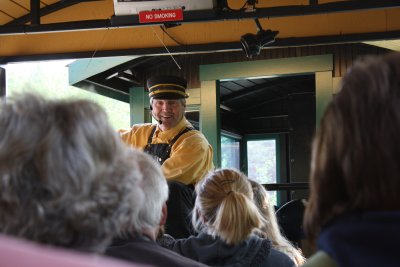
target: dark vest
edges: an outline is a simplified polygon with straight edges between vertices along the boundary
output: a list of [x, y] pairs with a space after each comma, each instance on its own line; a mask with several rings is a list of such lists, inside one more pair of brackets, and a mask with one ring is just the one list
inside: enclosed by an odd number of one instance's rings
[[174, 143], [184, 134], [194, 129], [190, 127], [187, 127], [180, 132], [168, 143], [151, 144], [156, 128], [156, 126], [154, 126], [149, 136], [146, 147], [144, 148], [144, 152], [148, 153], [149, 154], [158, 162], [159, 162], [161, 166], [170, 156], [171, 150]]

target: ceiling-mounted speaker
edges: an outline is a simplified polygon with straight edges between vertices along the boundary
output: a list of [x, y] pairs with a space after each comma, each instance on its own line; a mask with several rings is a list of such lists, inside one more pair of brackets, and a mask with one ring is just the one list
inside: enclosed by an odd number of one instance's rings
[[257, 34], [254, 34], [248, 33], [242, 36], [240, 41], [241, 43], [242, 48], [248, 58], [254, 58], [254, 57], [259, 55], [261, 51], [262, 48], [274, 42], [275, 42], [275, 38], [279, 31], [265, 30], [263, 30], [258, 20], [259, 19], [255, 19], [256, 25], [257, 23], [258, 30]]

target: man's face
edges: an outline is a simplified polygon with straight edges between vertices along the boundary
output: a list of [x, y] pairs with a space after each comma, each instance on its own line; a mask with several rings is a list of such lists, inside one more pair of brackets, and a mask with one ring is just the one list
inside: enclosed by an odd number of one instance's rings
[[185, 100], [179, 99], [164, 100], [162, 99], [152, 99], [152, 108], [153, 108], [152, 112], [154, 117], [162, 122], [160, 126], [161, 130], [165, 131], [174, 127], [177, 125], [183, 116], [185, 111]]

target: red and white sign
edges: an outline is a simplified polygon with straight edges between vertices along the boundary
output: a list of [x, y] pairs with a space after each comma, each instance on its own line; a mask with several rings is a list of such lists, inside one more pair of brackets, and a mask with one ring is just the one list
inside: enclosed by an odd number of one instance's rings
[[162, 22], [171, 21], [182, 21], [183, 19], [183, 13], [182, 9], [170, 9], [172, 10], [167, 10], [147, 11], [143, 11], [139, 12], [139, 22], [142, 23]]

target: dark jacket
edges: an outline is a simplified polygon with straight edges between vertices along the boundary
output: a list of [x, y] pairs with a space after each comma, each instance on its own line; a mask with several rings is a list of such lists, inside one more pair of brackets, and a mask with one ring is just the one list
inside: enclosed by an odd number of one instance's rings
[[112, 245], [107, 248], [105, 254], [113, 257], [130, 261], [137, 263], [150, 264], [154, 266], [158, 266], [197, 267], [204, 267], [206, 266], [200, 263], [184, 257], [170, 250], [164, 248], [160, 246], [155, 242], [146, 237], [143, 236], [139, 237], [132, 237], [125, 239], [115, 239], [112, 244]]
[[174, 242], [166, 242], [168, 248], [184, 256], [211, 266], [250, 267], [254, 267], [258, 266], [263, 267], [291, 267], [295, 266], [294, 262], [286, 255], [272, 248], [271, 247], [271, 241], [253, 235], [237, 245], [228, 245], [220, 239], [204, 233], [200, 233], [199, 235], [190, 237], [186, 239], [179, 239]]
[[323, 228], [318, 239], [318, 246], [319, 250], [325, 252], [340, 267], [356, 266], [371, 267], [381, 266], [390, 267], [396, 267], [400, 266], [400, 260], [398, 254], [398, 241], [400, 238], [400, 211], [385, 211], [383, 212], [370, 212], [348, 215], [337, 219]]

